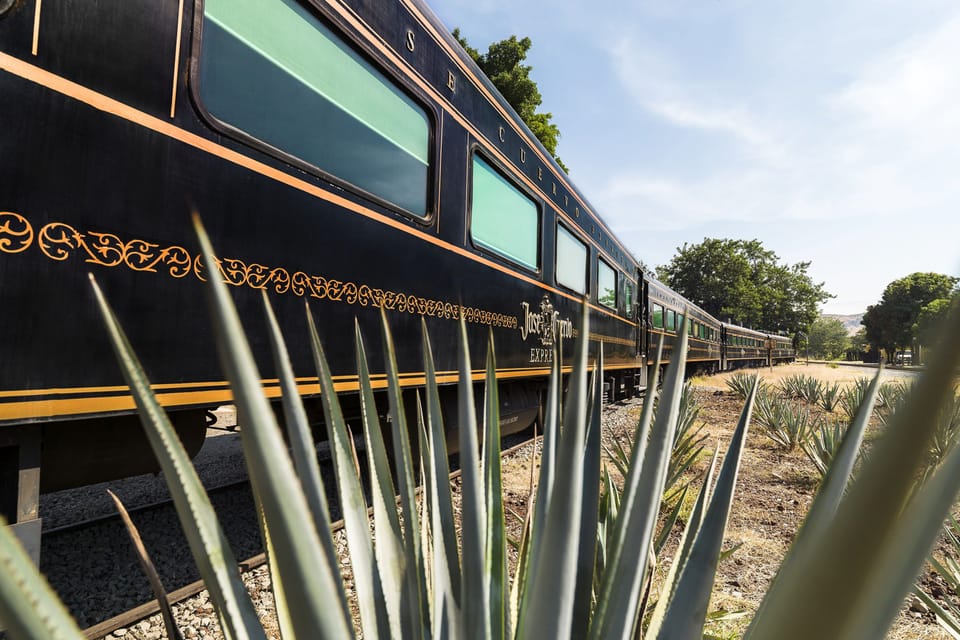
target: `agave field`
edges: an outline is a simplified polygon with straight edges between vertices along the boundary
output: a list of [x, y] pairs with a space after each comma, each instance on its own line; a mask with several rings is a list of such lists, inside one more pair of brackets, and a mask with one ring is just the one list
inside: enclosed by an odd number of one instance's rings
[[[747, 443], [736, 497], [724, 547], [737, 549], [719, 568], [712, 599], [717, 609], [748, 614], [708, 624], [707, 629], [718, 638], [740, 638], [768, 588], [808, 510], [830, 460], [868, 388], [873, 370], [833, 365], [799, 363], [760, 370], [761, 382], [753, 416], [753, 431]], [[931, 608], [950, 605], [948, 594], [960, 577], [960, 545], [956, 533], [943, 532], [932, 557], [940, 566], [936, 573], [929, 564], [918, 581], [922, 591], [917, 599], [908, 599], [886, 637], [892, 640], [946, 639], [953, 637], [938, 625]], [[741, 395], [757, 371], [751, 370], [695, 379], [692, 388], [700, 408], [699, 418], [712, 442], [728, 439], [743, 401]], [[868, 455], [872, 443], [898, 406], [917, 376], [911, 372], [885, 371], [873, 416], [864, 435], [863, 451]], [[960, 405], [956, 404], [944, 414], [928, 455], [928, 470], [936, 467], [960, 434]], [[955, 609], [945, 616], [960, 619], [960, 609]], [[932, 600], [926, 606], [918, 600]]]

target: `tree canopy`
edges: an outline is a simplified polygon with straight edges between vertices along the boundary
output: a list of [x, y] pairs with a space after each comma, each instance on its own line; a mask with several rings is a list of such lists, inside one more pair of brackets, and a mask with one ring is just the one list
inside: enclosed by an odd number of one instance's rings
[[846, 327], [841, 320], [834, 318], [827, 318], [821, 316], [813, 322], [810, 327], [808, 344], [810, 355], [814, 357], [830, 360], [837, 359], [844, 355], [851, 343]]
[[875, 305], [869, 306], [862, 320], [870, 343], [885, 350], [890, 357], [897, 349], [911, 346], [914, 335], [914, 327], [923, 308], [936, 300], [949, 298], [958, 281], [956, 277], [930, 272], [917, 272], [892, 282], [886, 287], [880, 301]]
[[764, 248], [760, 241], [705, 238], [700, 244], [690, 245], [685, 243], [667, 265], [657, 268], [658, 277], [688, 299], [719, 319], [765, 330], [794, 333], [809, 326], [819, 315], [819, 305], [833, 296], [824, 289], [824, 283], [814, 283], [807, 272], [811, 263], [781, 264], [776, 253]]
[[506, 39], [490, 44], [486, 53], [482, 54], [470, 45], [457, 28], [451, 33], [492, 82], [564, 171], [569, 171], [556, 154], [557, 141], [560, 136], [559, 128], [552, 122], [552, 113], [536, 112], [542, 103], [542, 97], [535, 81], [530, 78], [531, 66], [523, 64], [532, 45], [529, 36], [519, 39], [514, 35]]

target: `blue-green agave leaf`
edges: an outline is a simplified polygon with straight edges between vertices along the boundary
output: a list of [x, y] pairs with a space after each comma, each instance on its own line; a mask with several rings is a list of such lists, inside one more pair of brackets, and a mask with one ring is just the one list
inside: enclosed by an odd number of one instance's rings
[[156, 399], [144, 372], [125, 334], [95, 280], [91, 275], [91, 282], [114, 349], [137, 406], [149, 442], [165, 476], [176, 509], [193, 556], [216, 608], [223, 633], [227, 639], [265, 638], [254, 608], [244, 585], [228, 542], [220, 526], [213, 508], [191, 461], [168, 418]]
[[556, 453], [556, 465], [564, 472], [556, 474], [550, 491], [544, 525], [540, 539], [534, 541], [532, 561], [525, 589], [527, 596], [521, 604], [518, 623], [518, 638], [555, 638], [559, 640], [570, 636], [573, 616], [576, 584], [579, 537], [569, 535], [569, 531], [578, 531], [582, 509], [582, 479], [584, 445], [587, 431], [588, 390], [587, 377], [587, 347], [589, 332], [588, 306], [583, 304], [582, 329], [576, 344], [566, 406]]
[[759, 383], [759, 377], [755, 378], [729, 448], [725, 456], [708, 509], [683, 568], [659, 635], [662, 640], [699, 640], [702, 635], [722, 546], [723, 539], [733, 499], [740, 464]]
[[395, 492], [371, 383], [365, 348], [358, 323], [355, 324], [356, 358], [358, 375], [360, 383], [361, 412], [367, 454], [374, 513], [375, 535], [374, 551], [377, 571], [380, 577], [387, 618], [378, 622], [378, 628], [387, 628], [392, 638], [415, 637], [415, 630], [408, 626], [412, 622], [403, 607], [405, 559]]
[[[331, 516], [310, 427], [303, 404], [300, 398], [287, 347], [265, 290], [262, 296], [274, 362], [280, 383], [285, 421], [295, 468], [301, 483], [327, 562], [336, 569], [335, 575], [342, 581], [339, 569], [340, 564], [330, 527]], [[337, 592], [344, 617], [349, 620], [350, 615], [344, 590], [338, 588]], [[275, 588], [279, 581], [274, 577], [273, 582]]]
[[[488, 339], [485, 380], [485, 397], [483, 418], [485, 439], [483, 450], [482, 463], [485, 491], [486, 530], [485, 547], [486, 598], [489, 603], [490, 627], [490, 638], [505, 638], [510, 626], [506, 545], [506, 532], [503, 497], [500, 450], [501, 431], [500, 426], [499, 400], [492, 332]], [[518, 575], [522, 568], [518, 566]]]
[[461, 615], [461, 635], [465, 638], [490, 638], [490, 604], [487, 586], [489, 575], [485, 572], [486, 534], [485, 494], [480, 471], [481, 464], [469, 347], [465, 322], [461, 316], [458, 362], [459, 375], [458, 396], [458, 430], [460, 453], [461, 481], [461, 591], [465, 605]]
[[359, 478], [352, 438], [342, 413], [331, 373], [312, 313], [307, 305], [307, 317], [313, 355], [318, 374], [325, 422], [332, 455], [331, 457], [337, 482], [344, 522], [344, 527], [354, 575], [361, 626], [365, 636], [378, 637], [381, 621], [385, 621], [386, 613], [379, 573], [376, 568], [363, 489]]
[[11, 636], [25, 640], [83, 640], [85, 636], [39, 571], [7, 524], [6, 520], [0, 515], [0, 615], [0, 620]]
[[241, 441], [253, 490], [260, 500], [274, 545], [276, 563], [286, 584], [296, 584], [299, 588], [284, 590], [296, 635], [341, 638], [350, 631], [350, 621], [343, 619], [341, 607], [318, 609], [316, 602], [337, 601], [336, 591], [341, 588], [337, 568], [329, 565], [314, 527], [303, 527], [303, 520], [309, 512], [309, 508], [272, 410], [263, 392], [261, 378], [227, 287], [221, 278], [211, 244], [197, 217], [194, 221], [208, 275], [208, 300], [221, 364], [230, 382], [241, 425]]
[[[647, 573], [647, 565], [662, 496], [679, 413], [686, 359], [688, 336], [685, 326], [688, 314], [684, 314], [684, 321], [678, 333], [679, 339], [666, 374], [661, 402], [649, 438], [639, 437], [635, 440], [635, 448], [647, 441], [639, 474], [630, 479], [636, 484], [626, 486], [618, 519], [618, 531], [622, 526], [623, 533], [615, 537], [610, 568], [604, 577], [602, 588], [591, 625], [590, 637], [595, 640], [632, 637], [640, 603], [642, 586]], [[628, 502], [627, 494], [633, 495]]]

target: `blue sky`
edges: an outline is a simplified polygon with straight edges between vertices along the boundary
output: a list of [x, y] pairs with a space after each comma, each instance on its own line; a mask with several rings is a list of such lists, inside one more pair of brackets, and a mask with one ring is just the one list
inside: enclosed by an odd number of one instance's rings
[[837, 296], [823, 306], [826, 313], [858, 313], [878, 300], [889, 281], [920, 270], [960, 275], [960, 5], [954, 0], [871, 1], [774, 3], [757, 0], [592, 0], [426, 0], [450, 30], [458, 26], [473, 46], [485, 52], [488, 43], [516, 34], [534, 41], [528, 60], [544, 99], [543, 109], [552, 112], [562, 134], [558, 151], [577, 185], [624, 243], [650, 267], [667, 263], [683, 243], [699, 243], [705, 237], [756, 238], [787, 262], [811, 261], [810, 275]]

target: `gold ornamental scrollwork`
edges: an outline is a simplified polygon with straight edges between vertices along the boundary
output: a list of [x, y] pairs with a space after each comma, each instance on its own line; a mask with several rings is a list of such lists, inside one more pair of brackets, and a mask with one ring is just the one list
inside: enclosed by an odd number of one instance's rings
[[29, 221], [21, 215], [11, 212], [0, 212], [0, 252], [11, 254], [21, 253], [26, 250], [32, 245], [34, 238], [33, 228]]
[[[194, 255], [181, 246], [166, 246], [140, 239], [125, 241], [115, 234], [101, 231], [82, 231], [64, 222], [53, 222], [43, 225], [37, 233], [27, 217], [11, 212], [0, 212], [0, 252], [11, 254], [21, 253], [31, 247], [36, 239], [40, 252], [51, 260], [62, 262], [77, 254], [86, 262], [110, 268], [124, 266], [137, 272], [157, 272], [164, 268], [171, 277], [182, 278], [192, 273], [198, 280], [207, 281], [208, 272], [200, 255]], [[215, 258], [216, 269], [225, 283], [237, 287], [271, 290], [278, 294], [292, 293], [297, 296], [361, 306], [369, 306], [402, 313], [454, 320], [463, 318], [465, 322], [517, 329], [518, 316], [497, 313], [406, 293], [375, 288], [366, 284], [327, 278], [301, 271], [290, 273], [287, 269], [248, 262], [235, 258]]]

